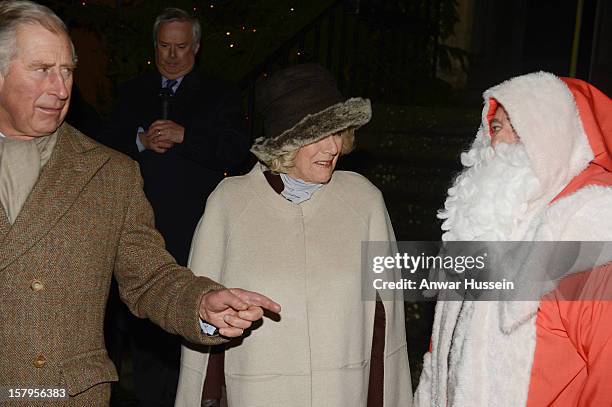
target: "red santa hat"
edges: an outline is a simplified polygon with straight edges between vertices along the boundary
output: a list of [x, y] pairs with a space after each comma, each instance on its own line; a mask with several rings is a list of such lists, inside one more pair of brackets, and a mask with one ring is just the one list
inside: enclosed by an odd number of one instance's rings
[[559, 78], [547, 72], [536, 72], [511, 79], [486, 91], [482, 130], [486, 135], [491, 136], [490, 123], [499, 105], [503, 105], [518, 135], [524, 144], [545, 193], [550, 194], [551, 202], [568, 195], [588, 185], [612, 185], [612, 100], [593, 86], [579, 79], [567, 78]]
[[583, 127], [594, 155], [594, 158], [586, 169], [572, 179], [568, 185], [557, 195], [553, 201], [570, 194], [588, 185], [612, 186], [612, 100], [598, 89], [584, 81], [572, 78], [560, 78], [573, 94]]

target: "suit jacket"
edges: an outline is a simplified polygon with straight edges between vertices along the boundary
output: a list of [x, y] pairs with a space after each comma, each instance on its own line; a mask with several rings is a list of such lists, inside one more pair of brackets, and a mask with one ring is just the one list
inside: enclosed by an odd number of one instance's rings
[[198, 72], [193, 71], [186, 75], [170, 102], [168, 118], [185, 127], [184, 142], [161, 154], [148, 150], [138, 153], [135, 141], [138, 128], [148, 129], [151, 124], [162, 117], [160, 96], [161, 76], [156, 72], [145, 74], [125, 83], [119, 90], [118, 103], [107, 136], [111, 146], [130, 155], [139, 162], [144, 180], [145, 194], [153, 206], [157, 228], [165, 238], [168, 251], [175, 256], [179, 264], [186, 265], [191, 241], [196, 225], [202, 215], [207, 197], [223, 178], [225, 172], [241, 164], [248, 155], [250, 143], [246, 129], [239, 92], [218, 81], [204, 77]]
[[104, 313], [111, 277], [114, 271], [122, 299], [136, 316], [149, 318], [169, 332], [181, 335], [192, 342], [216, 344], [221, 338], [202, 336], [198, 320], [198, 304], [203, 293], [221, 286], [206, 278], [196, 277], [188, 270], [177, 265], [163, 247], [163, 240], [154, 227], [152, 210], [143, 193], [137, 164], [128, 158], [89, 139], [67, 124], [63, 124], [59, 130], [58, 141], [50, 158], [13, 225], [8, 224], [4, 211], [0, 210], [0, 386], [39, 387], [63, 387], [74, 397], [63, 405], [104, 405], [108, 403], [108, 382], [116, 380], [117, 375], [105, 349], [103, 334]]

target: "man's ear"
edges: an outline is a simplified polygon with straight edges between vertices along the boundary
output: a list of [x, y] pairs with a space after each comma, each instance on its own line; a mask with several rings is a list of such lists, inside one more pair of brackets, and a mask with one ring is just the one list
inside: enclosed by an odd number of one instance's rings
[[200, 47], [200, 43], [197, 43], [194, 48], [194, 54], [195, 56], [198, 52]]

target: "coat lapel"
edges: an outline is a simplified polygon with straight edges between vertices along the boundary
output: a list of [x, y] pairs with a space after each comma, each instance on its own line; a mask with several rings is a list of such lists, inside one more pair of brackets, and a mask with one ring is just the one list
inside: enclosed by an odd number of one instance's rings
[[[59, 131], [59, 137], [53, 153], [14, 223], [5, 235], [3, 249], [0, 253], [0, 271], [4, 269], [27, 251], [52, 229], [57, 222], [70, 208], [88, 183], [101, 166], [109, 159], [109, 155], [97, 149], [97, 144], [81, 135], [67, 124], [63, 124]], [[4, 230], [0, 227], [0, 233]]]
[[4, 208], [0, 205], [0, 244], [1, 246], [11, 226], [8, 221]]
[[201, 79], [199, 74], [193, 70], [186, 75], [177, 90], [171, 102], [171, 117], [181, 123], [185, 123], [189, 121], [189, 112], [191, 112], [193, 108], [192, 104], [196, 101], [200, 104], [204, 97], [203, 95]]

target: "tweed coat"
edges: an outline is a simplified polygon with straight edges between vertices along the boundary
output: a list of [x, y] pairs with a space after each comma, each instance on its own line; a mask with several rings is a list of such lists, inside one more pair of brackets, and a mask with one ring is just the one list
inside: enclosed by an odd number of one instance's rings
[[[195, 276], [188, 270], [179, 266], [165, 250], [163, 240], [154, 227], [153, 214], [143, 192], [137, 163], [122, 155], [91, 140], [67, 124], [60, 127], [55, 149], [13, 225], [8, 224], [4, 211], [0, 211], [0, 387], [54, 387], [66, 389], [71, 399], [53, 405], [80, 406], [108, 406], [109, 382], [117, 380], [116, 371], [106, 352], [103, 336], [104, 311], [113, 270], [118, 281], [121, 297], [135, 315], [148, 318], [168, 331], [197, 343], [218, 344], [220, 337], [203, 337], [198, 324], [198, 306], [203, 293], [221, 287], [208, 278]], [[35, 406], [36, 402], [30, 401], [27, 405]]]

